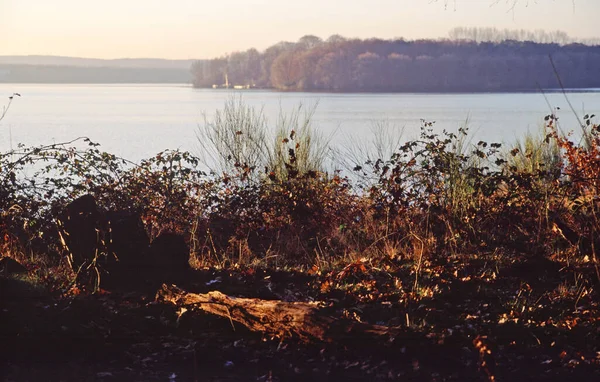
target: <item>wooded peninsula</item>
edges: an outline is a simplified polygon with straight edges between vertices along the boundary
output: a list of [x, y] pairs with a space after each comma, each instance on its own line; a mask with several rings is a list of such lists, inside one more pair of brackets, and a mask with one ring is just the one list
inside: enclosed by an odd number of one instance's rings
[[565, 88], [600, 88], [598, 72], [600, 65], [600, 45], [593, 41], [575, 42], [564, 35], [562, 40], [546, 32], [530, 33], [515, 31], [499, 31], [492, 28], [457, 28], [450, 33], [450, 38], [441, 40], [417, 40], [349, 39], [336, 35], [324, 40], [312, 35], [304, 36], [296, 42], [280, 42], [261, 52], [251, 49], [208, 60], [198, 61], [192, 65], [193, 85], [199, 88], [269, 88], [288, 91], [385, 92], [444, 92], [499, 91], [535, 91], [539, 89], [561, 88], [556, 78], [558, 74]]

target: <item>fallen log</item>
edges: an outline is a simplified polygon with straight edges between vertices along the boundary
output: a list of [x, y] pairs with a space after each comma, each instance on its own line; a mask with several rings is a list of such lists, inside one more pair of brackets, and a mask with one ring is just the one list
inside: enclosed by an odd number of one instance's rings
[[273, 338], [295, 338], [305, 342], [312, 342], [316, 341], [329, 342], [347, 340], [363, 340], [369, 338], [380, 340], [388, 340], [398, 332], [398, 328], [376, 325], [371, 325], [343, 319], [336, 318], [323, 314], [319, 303], [313, 302], [288, 302], [276, 300], [266, 300], [251, 298], [241, 298], [228, 296], [218, 291], [212, 291], [205, 294], [188, 293], [174, 285], [163, 284], [162, 288], [157, 292], [156, 301], [170, 303], [178, 307], [190, 310], [198, 310], [229, 319], [232, 323], [237, 322], [252, 331], [263, 333]]

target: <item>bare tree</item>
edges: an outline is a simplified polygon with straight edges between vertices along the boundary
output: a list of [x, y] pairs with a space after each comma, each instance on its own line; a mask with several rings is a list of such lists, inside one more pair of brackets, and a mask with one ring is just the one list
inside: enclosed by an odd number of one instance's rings
[[545, 44], [554, 43], [564, 45], [577, 42], [564, 31], [552, 31], [536, 30], [532, 31], [522, 29], [518, 30], [504, 29], [499, 29], [491, 27], [456, 27], [449, 31], [449, 38], [456, 41], [461, 40], [465, 40], [477, 42], [491, 42], [498, 43], [509, 40], [518, 41], [528, 41]]
[[[532, 4], [540, 4], [545, 2], [549, 0], [490, 0], [491, 5], [505, 5], [508, 9], [508, 11], [514, 11], [518, 5], [522, 5], [526, 7]], [[458, 0], [442, 0], [443, 4], [446, 9], [452, 5], [454, 10], [457, 10], [457, 6]], [[573, 8], [575, 8], [575, 0], [572, 0]], [[435, 2], [440, 2], [437, 0], [432, 0]]]
[[326, 41], [326, 42], [331, 44], [340, 43], [347, 41], [348, 40], [344, 37], [338, 34], [333, 34], [335, 35], [331, 35]]
[[323, 40], [319, 37], [312, 35], [305, 35], [298, 40], [298, 44], [301, 48], [306, 49], [311, 49], [322, 44]]
[[301, 52], [288, 51], [279, 55], [273, 62], [271, 69], [271, 85], [280, 89], [293, 89], [297, 88], [302, 76], [301, 59], [300, 61]]

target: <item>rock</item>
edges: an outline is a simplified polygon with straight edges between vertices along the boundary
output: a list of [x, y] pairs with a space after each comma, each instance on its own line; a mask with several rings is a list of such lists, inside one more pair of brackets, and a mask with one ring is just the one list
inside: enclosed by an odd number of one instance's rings
[[163, 233], [153, 240], [150, 246], [150, 256], [155, 267], [169, 271], [184, 271], [190, 269], [189, 260], [189, 248], [185, 241], [183, 235], [171, 233]]
[[0, 275], [6, 276], [16, 274], [21, 274], [28, 273], [27, 269], [17, 261], [12, 258], [8, 257], [2, 257], [0, 260]]
[[139, 214], [128, 211], [101, 211], [97, 206], [95, 198], [91, 195], [85, 195], [71, 202], [58, 216], [58, 229], [63, 246], [69, 251], [68, 259], [73, 271], [77, 272], [77, 284], [81, 286], [96, 289], [107, 284], [116, 287], [137, 278], [132, 275], [144, 277], [137, 271], [147, 265], [149, 258], [147, 257], [149, 241]]
[[135, 267], [143, 265], [149, 260], [147, 256], [149, 241], [148, 237], [139, 214], [127, 211], [110, 211], [105, 214], [106, 220], [106, 226], [104, 235], [107, 252], [111, 255], [118, 261], [120, 266], [129, 267]]
[[100, 214], [97, 208], [96, 201], [92, 195], [84, 195], [71, 202], [59, 215], [57, 221], [59, 234], [63, 245], [69, 252], [69, 262], [72, 269], [76, 272], [85, 264], [89, 263], [94, 259], [100, 244], [97, 229], [99, 225], [99, 220]]

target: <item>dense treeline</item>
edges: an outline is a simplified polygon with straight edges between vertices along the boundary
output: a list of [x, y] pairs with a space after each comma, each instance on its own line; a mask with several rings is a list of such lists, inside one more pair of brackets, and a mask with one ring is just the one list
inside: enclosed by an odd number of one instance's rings
[[[255, 49], [233, 53], [227, 56], [195, 63], [192, 67], [195, 87], [206, 87], [227, 85], [290, 90], [327, 91], [507, 91], [534, 90], [540, 88], [558, 88], [558, 84], [549, 56], [553, 59], [564, 86], [568, 88], [600, 87], [600, 77], [597, 72], [600, 67], [600, 46], [576, 43], [559, 33], [549, 34], [523, 34], [500, 31], [462, 28], [450, 35], [462, 39], [430, 40], [414, 40], [348, 39], [335, 35], [326, 40], [310, 35], [302, 37], [298, 42], [280, 42], [260, 52]], [[530, 41], [505, 40], [494, 42], [505, 35], [545, 41], [553, 36], [562, 36], [561, 43], [541, 43]], [[485, 42], [474, 40], [473, 35], [493, 41]]]

